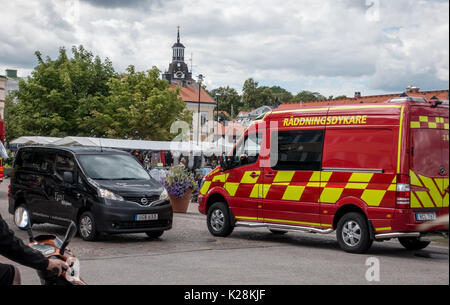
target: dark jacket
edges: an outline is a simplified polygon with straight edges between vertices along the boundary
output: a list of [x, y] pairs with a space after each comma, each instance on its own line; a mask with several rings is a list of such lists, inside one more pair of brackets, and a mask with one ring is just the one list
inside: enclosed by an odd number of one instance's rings
[[49, 262], [47, 258], [42, 254], [25, 245], [21, 240], [14, 236], [14, 232], [9, 229], [7, 224], [0, 215], [0, 255], [5, 256], [5, 257], [22, 265], [38, 270], [43, 270], [47, 269]]

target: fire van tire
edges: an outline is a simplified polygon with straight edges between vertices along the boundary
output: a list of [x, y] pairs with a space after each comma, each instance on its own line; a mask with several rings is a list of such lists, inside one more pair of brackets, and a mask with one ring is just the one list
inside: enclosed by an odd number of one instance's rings
[[230, 215], [228, 205], [222, 202], [217, 202], [212, 205], [208, 210], [207, 217], [207, 225], [208, 229], [213, 236], [222, 237], [226, 237], [230, 235], [233, 231], [234, 227], [231, 223]]
[[432, 241], [421, 241], [417, 238], [400, 237], [398, 239], [401, 245], [408, 250], [421, 250], [427, 247], [431, 242]]
[[361, 213], [351, 212], [344, 215], [339, 221], [337, 225], [337, 239], [340, 247], [345, 251], [351, 253], [357, 253], [359, 254], [366, 253], [372, 245], [373, 241], [370, 236], [370, 232], [367, 220]]

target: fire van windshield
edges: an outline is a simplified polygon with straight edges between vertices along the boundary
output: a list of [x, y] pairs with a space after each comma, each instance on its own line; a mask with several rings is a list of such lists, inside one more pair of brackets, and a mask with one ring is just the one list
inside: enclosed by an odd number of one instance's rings
[[124, 155], [80, 155], [78, 158], [80, 163], [88, 177], [95, 180], [150, 180], [150, 176], [135, 159], [130, 156]]

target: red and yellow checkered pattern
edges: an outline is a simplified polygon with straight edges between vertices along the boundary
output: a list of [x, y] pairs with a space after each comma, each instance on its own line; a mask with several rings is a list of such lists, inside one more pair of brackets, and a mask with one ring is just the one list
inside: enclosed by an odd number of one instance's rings
[[220, 174], [212, 177], [212, 179], [204, 183], [201, 189], [201, 194], [205, 194], [213, 187], [223, 187], [232, 198], [239, 194], [239, 189], [245, 184], [250, 191], [243, 196], [249, 198], [259, 198], [264, 199], [323, 203], [334, 204], [342, 198], [349, 196], [360, 198], [370, 206], [391, 206], [395, 204], [396, 179], [396, 174], [358, 173], [328, 172], [310, 171], [280, 171], [270, 180], [263, 181], [263, 179], [260, 171], [247, 171], [240, 177], [239, 181], [229, 181], [229, 174]]
[[437, 117], [419, 116], [419, 117], [412, 120], [411, 121], [410, 127], [414, 129], [442, 129], [449, 130], [449, 119], [447, 118], [441, 117]]

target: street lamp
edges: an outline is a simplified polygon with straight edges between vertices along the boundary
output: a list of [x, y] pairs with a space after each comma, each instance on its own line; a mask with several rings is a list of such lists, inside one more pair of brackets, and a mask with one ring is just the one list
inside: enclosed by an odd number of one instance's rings
[[197, 128], [198, 126], [197, 133], [198, 137], [197, 138], [197, 145], [199, 145], [200, 133], [200, 122], [201, 118], [200, 111], [201, 91], [201, 86], [203, 79], [204, 81], [204, 76], [201, 74], [197, 76], [198, 80], [199, 89], [198, 104], [198, 121]]
[[[218, 101], [222, 94], [219, 92], [217, 92], [216, 95], [217, 96], [216, 99], [216, 112], [217, 120], [216, 124], [217, 128], [217, 133], [219, 136], [219, 112]], [[218, 145], [218, 142], [217, 143]]]

